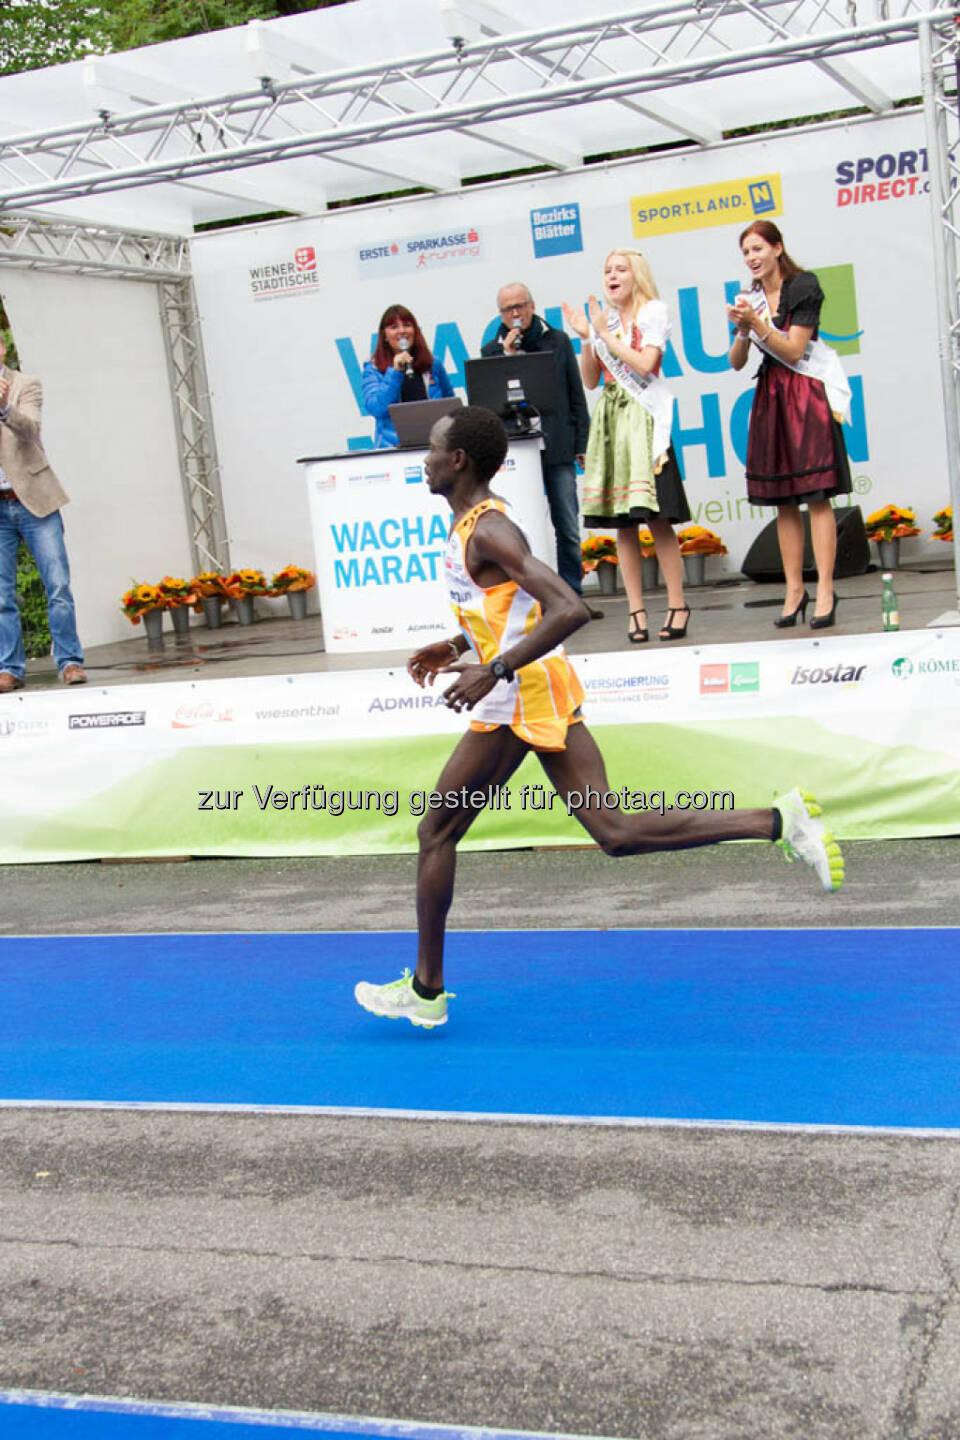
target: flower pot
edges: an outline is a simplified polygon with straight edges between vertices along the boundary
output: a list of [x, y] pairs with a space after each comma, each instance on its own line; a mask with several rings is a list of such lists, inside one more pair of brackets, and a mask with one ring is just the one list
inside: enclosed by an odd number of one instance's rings
[[683, 556], [684, 579], [686, 584], [692, 587], [704, 585], [705, 581], [705, 556], [701, 554], [689, 554]]
[[881, 568], [885, 570], [894, 570], [898, 568], [899, 560], [900, 540], [893, 538], [889, 540], [879, 540], [878, 545]]
[[206, 626], [211, 629], [221, 628], [222, 622], [222, 602], [220, 596], [203, 596], [201, 600]]
[[617, 594], [617, 566], [607, 561], [601, 561], [597, 567], [597, 573], [600, 595], [613, 596]]
[[297, 620], [305, 620], [307, 612], [307, 593], [303, 590], [288, 591], [286, 596], [291, 618]]
[[240, 625], [248, 626], [254, 624], [254, 596], [244, 595], [234, 599], [233, 603], [237, 619]]
[[172, 608], [170, 612], [172, 627], [175, 634], [180, 635], [188, 634], [189, 628], [189, 609], [185, 606], [177, 606]]
[[163, 610], [159, 608], [154, 608], [143, 613], [142, 618], [148, 641], [153, 640], [162, 640], [163, 624]]
[[655, 555], [642, 558], [642, 584], [644, 592], [658, 588], [662, 583], [659, 573], [659, 566]]

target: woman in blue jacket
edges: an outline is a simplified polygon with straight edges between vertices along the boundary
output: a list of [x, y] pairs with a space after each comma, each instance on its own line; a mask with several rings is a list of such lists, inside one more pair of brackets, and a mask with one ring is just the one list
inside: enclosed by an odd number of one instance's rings
[[397, 447], [398, 437], [389, 416], [389, 405], [410, 401], [452, 397], [453, 388], [443, 366], [434, 359], [412, 312], [402, 305], [392, 305], [384, 313], [379, 322], [377, 344], [371, 360], [364, 364], [362, 379], [364, 410], [377, 421], [373, 448]]

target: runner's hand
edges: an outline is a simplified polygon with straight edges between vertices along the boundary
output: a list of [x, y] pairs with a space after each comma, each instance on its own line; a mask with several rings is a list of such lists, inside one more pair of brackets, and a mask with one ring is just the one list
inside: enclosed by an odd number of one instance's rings
[[450, 641], [437, 641], [420, 649], [409, 658], [407, 664], [407, 672], [422, 689], [427, 681], [432, 686], [436, 674], [451, 664], [452, 646]]
[[448, 706], [458, 712], [463, 709], [472, 710], [479, 701], [494, 688], [498, 681], [491, 673], [489, 666], [462, 661], [455, 664], [445, 665], [441, 672], [445, 674], [459, 672], [458, 678], [447, 688], [442, 697]]

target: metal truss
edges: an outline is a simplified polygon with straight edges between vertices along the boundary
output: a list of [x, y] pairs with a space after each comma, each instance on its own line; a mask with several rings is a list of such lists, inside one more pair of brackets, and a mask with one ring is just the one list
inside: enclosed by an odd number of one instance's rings
[[[237, 93], [157, 105], [122, 114], [103, 112], [97, 121], [5, 139], [0, 144], [0, 208], [41, 205], [162, 182], [196, 181], [203, 176], [313, 155], [360, 168], [390, 173], [389, 157], [424, 149], [403, 144], [443, 131], [456, 131], [562, 169], [580, 161], [567, 145], [562, 151], [544, 126], [539, 140], [511, 142], [485, 128], [498, 121], [514, 122], [573, 106], [610, 102], [652, 114], [644, 95], [806, 62], [827, 70], [856, 103], [881, 111], [892, 103], [853, 64], [859, 53], [915, 40], [924, 16], [948, 13], [949, 0], [920, 5], [914, 0], [879, 0], [883, 19], [859, 25], [853, 0], [673, 0], [657, 7], [469, 43], [454, 35], [450, 49], [396, 61], [278, 80], [268, 70], [290, 74], [266, 54], [260, 86]], [[666, 129], [705, 141], [716, 137], [715, 129], [664, 108]], [[385, 161], [362, 153], [368, 145], [385, 145]], [[448, 188], [449, 180], [440, 179], [432, 188]]]
[[[949, 489], [955, 520], [960, 514], [960, 110], [960, 35], [957, 16], [937, 22], [925, 21], [919, 32], [933, 227], [933, 250], [936, 291], [938, 299], [938, 339], [945, 424]], [[960, 540], [955, 529], [954, 549], [958, 611], [940, 617], [934, 624], [960, 624]]]
[[0, 264], [84, 275], [103, 275], [119, 279], [152, 280], [190, 276], [189, 242], [184, 239], [122, 231], [21, 215], [4, 215], [0, 229]]
[[158, 286], [158, 299], [166, 346], [172, 398], [174, 403], [180, 468], [195, 571], [225, 571], [230, 569], [229, 554], [212, 417], [209, 405], [209, 391], [202, 351], [200, 322], [192, 279], [162, 279]]

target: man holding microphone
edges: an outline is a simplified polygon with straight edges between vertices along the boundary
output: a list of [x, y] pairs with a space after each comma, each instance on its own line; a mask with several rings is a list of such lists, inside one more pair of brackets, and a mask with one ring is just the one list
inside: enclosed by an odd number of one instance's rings
[[[532, 294], [526, 285], [520, 282], [503, 285], [496, 296], [501, 323], [496, 336], [481, 349], [483, 357], [508, 356], [539, 351], [552, 351], [555, 365], [556, 393], [554, 414], [542, 418], [544, 449], [541, 453], [544, 483], [556, 539], [557, 570], [561, 578], [578, 594], [582, 594], [582, 564], [576, 463], [582, 466], [589, 426], [589, 414], [580, 373], [571, 342], [564, 331], [552, 328], [536, 312]], [[602, 619], [604, 611], [587, 606], [592, 619]]]

